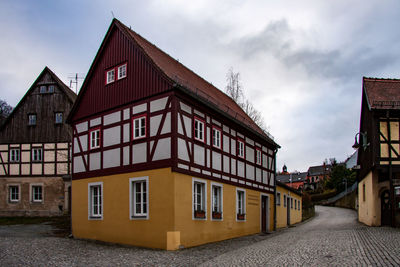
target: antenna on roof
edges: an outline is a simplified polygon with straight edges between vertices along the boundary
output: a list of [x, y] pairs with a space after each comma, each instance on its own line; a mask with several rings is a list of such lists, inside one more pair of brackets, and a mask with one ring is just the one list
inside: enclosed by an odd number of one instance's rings
[[72, 90], [72, 84], [75, 84], [75, 93], [78, 94], [77, 92], [78, 90], [78, 80], [80, 80], [84, 79], [84, 74], [82, 73], [79, 74], [77, 73], [73, 74], [70, 74], [70, 76], [68, 76], [68, 79], [70, 79], [70, 87]]
[[113, 11], [111, 11], [112, 17], [115, 18]]

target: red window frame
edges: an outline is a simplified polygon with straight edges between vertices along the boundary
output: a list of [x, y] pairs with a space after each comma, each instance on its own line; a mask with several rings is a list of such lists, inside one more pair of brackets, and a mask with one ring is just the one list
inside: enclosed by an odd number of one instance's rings
[[[211, 139], [212, 143], [211, 141], [213, 147], [220, 149], [222, 149], [222, 132], [221, 128], [218, 127], [213, 125], [211, 131]], [[219, 138], [220, 136], [219, 142], [219, 146], [214, 145], [214, 138], [213, 134], [214, 130], [219, 131]]]
[[[237, 138], [237, 155], [240, 159], [241, 158], [245, 159], [246, 154], [245, 147], [245, 143], [243, 139], [241, 138]], [[239, 145], [241, 143], [243, 143], [243, 154], [244, 155], [240, 156], [239, 151], [240, 150]]]
[[[93, 128], [89, 130], [89, 150], [93, 150], [101, 148], [102, 142], [101, 143], [102, 139], [101, 127], [95, 127], [97, 128]], [[92, 132], [94, 132], [95, 131], [99, 131], [99, 142], [98, 146], [94, 147], [92, 147]]]
[[[147, 136], [147, 114], [143, 114], [139, 115], [132, 117], [132, 140], [136, 140], [146, 138]], [[134, 125], [135, 120], [143, 118], [144, 116], [145, 120], [145, 132], [144, 136], [135, 137], [135, 123]]]
[[[257, 165], [262, 165], [262, 160], [263, 154], [261, 149], [257, 147], [255, 149], [256, 154], [255, 152], [255, 160]], [[257, 161], [258, 156], [257, 158], [258, 151], [260, 154], [260, 162]]]
[[[128, 68], [127, 66], [127, 62], [124, 62], [124, 63], [117, 65], [113, 67], [109, 68], [105, 70], [105, 85], [111, 84], [119, 80], [121, 80], [127, 77]], [[124, 64], [126, 67], [126, 73], [124, 77], [119, 78], [119, 73], [118, 71], [119, 67], [123, 66]], [[108, 81], [107, 77], [109, 72], [113, 70], [114, 72], [114, 80], [109, 82]]]
[[[193, 138], [198, 141], [204, 143], [206, 143], [206, 124], [204, 120], [196, 116], [194, 116], [193, 121]], [[196, 131], [195, 126], [196, 120], [202, 123], [203, 125], [203, 139], [197, 138], [195, 134]]]

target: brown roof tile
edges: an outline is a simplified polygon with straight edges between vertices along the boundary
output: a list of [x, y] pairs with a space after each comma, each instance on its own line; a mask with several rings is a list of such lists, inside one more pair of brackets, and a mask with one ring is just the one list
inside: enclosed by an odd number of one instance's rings
[[371, 78], [363, 77], [363, 86], [365, 93], [367, 97], [368, 105], [370, 109], [400, 109], [400, 79], [389, 79], [375, 78]]
[[237, 120], [243, 123], [260, 134], [266, 137], [272, 141], [272, 136], [268, 136], [239, 106], [239, 105], [223, 92], [202, 78], [179, 62], [135, 32], [117, 20], [116, 21], [135, 42], [140, 46], [153, 62], [166, 76], [177, 84], [182, 86], [188, 89], [198, 96], [217, 106], [222, 111], [230, 115]]

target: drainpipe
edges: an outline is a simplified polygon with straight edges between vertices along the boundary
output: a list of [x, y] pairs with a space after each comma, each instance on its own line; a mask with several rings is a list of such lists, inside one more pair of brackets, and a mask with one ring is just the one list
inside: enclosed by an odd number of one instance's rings
[[275, 148], [274, 153], [274, 217], [273, 230], [276, 231], [277, 218], [276, 217], [276, 155], [278, 150], [279, 149]]
[[390, 189], [389, 187], [390, 192], [390, 196], [391, 220], [391, 227], [395, 227], [396, 224], [395, 219], [395, 207], [394, 194], [393, 181], [392, 160], [391, 141], [391, 137], [390, 118], [390, 112], [388, 109], [386, 113], [387, 124], [388, 140], [389, 160], [389, 175]]

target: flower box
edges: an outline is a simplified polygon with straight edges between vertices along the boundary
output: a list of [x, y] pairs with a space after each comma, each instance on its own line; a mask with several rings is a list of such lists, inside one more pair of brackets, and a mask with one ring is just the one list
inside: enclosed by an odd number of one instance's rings
[[212, 214], [212, 218], [215, 219], [222, 219], [222, 213], [220, 212], [213, 212]]
[[237, 214], [237, 220], [245, 220], [245, 214]]
[[198, 211], [194, 211], [194, 217], [197, 218], [203, 218], [201, 219], [205, 218], [205, 211], [199, 210]]

